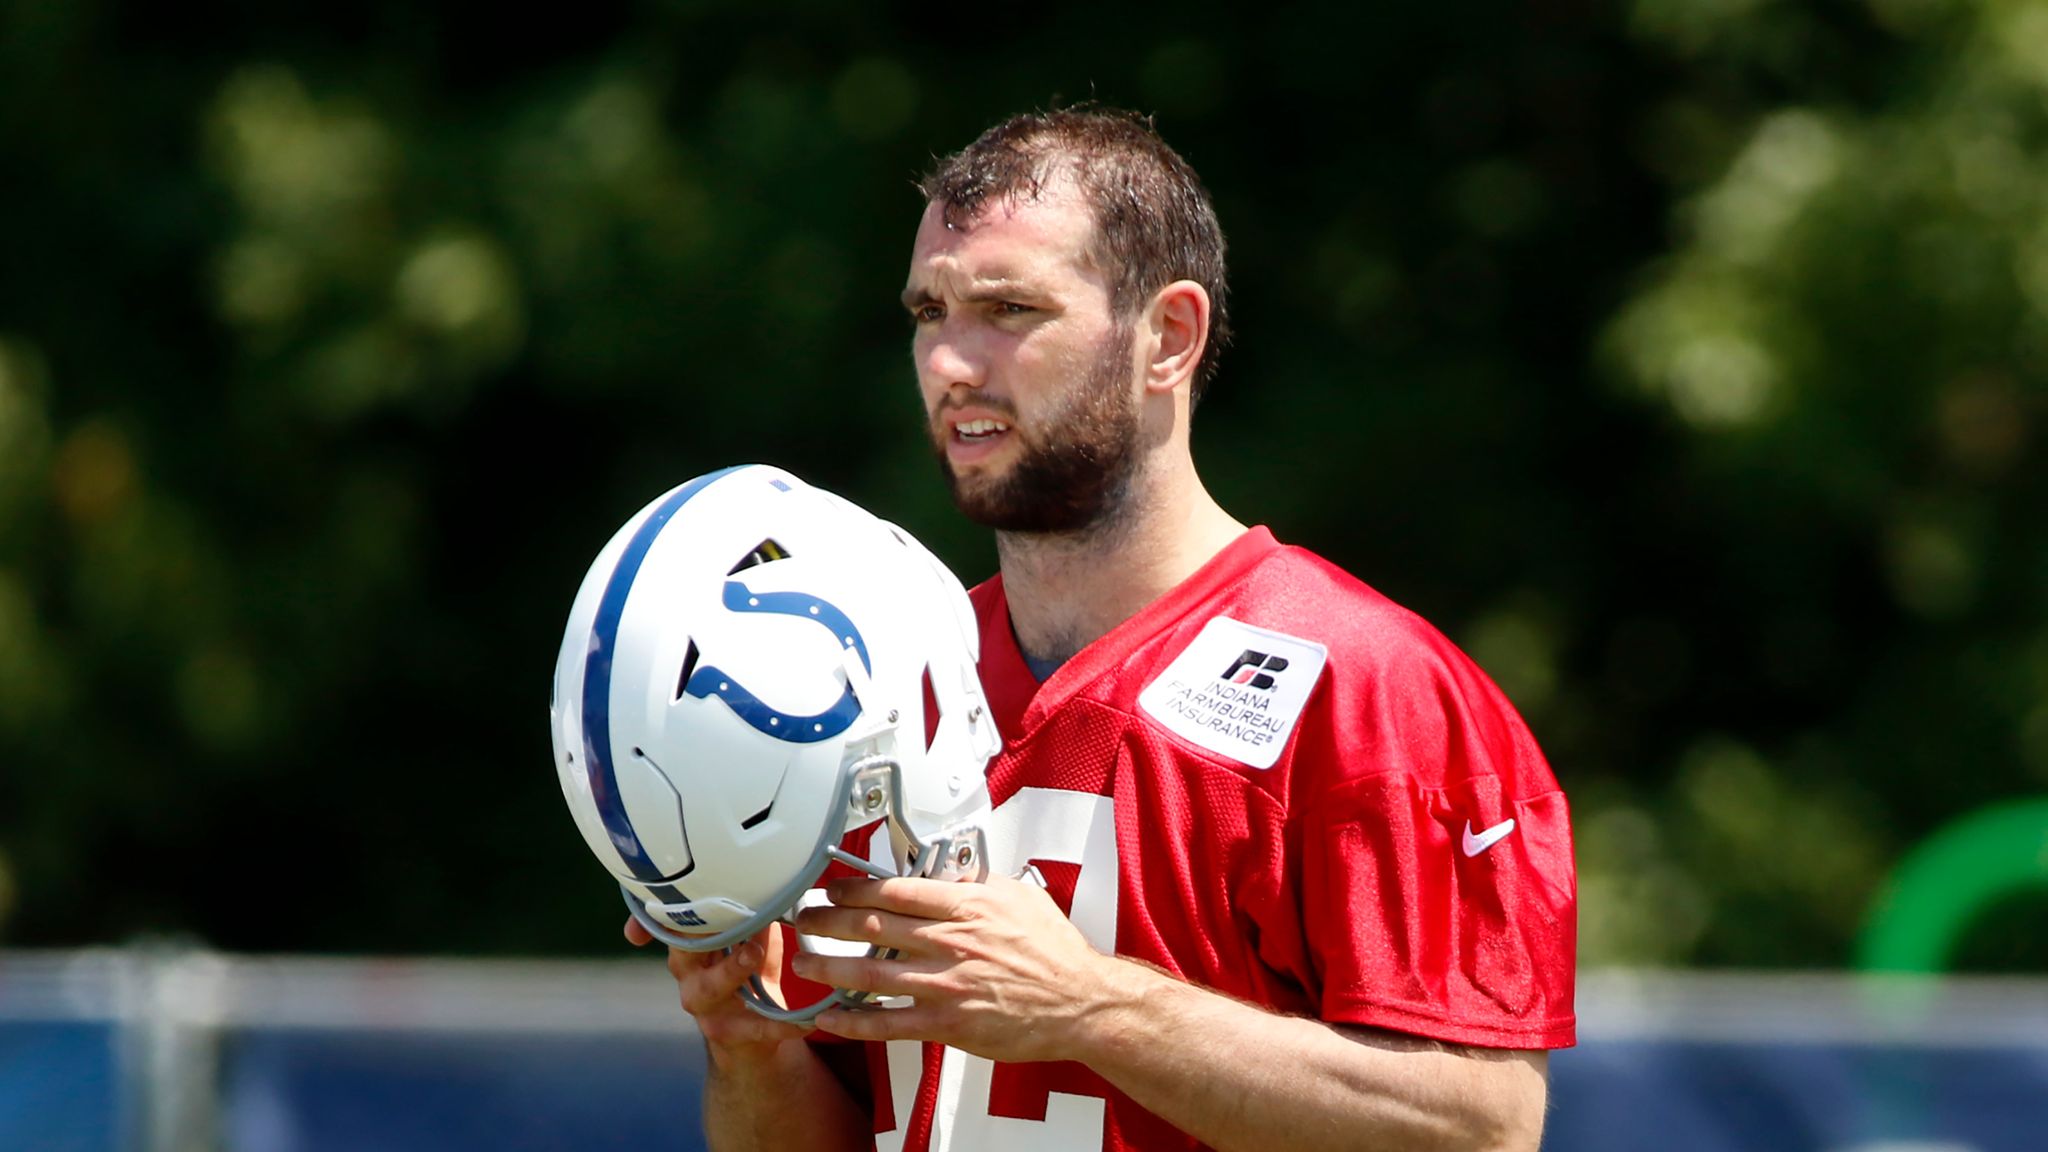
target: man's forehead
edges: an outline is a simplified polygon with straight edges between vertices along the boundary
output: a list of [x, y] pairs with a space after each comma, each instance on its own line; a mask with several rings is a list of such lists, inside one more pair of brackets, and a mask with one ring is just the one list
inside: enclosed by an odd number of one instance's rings
[[1082, 271], [1090, 264], [1087, 247], [1094, 227], [1087, 205], [1076, 196], [1047, 187], [1036, 195], [997, 196], [977, 206], [973, 214], [949, 220], [943, 203], [928, 204], [918, 229], [910, 270], [913, 283], [943, 270], [985, 279], [1017, 278], [1033, 273], [1045, 274], [1069, 264]]

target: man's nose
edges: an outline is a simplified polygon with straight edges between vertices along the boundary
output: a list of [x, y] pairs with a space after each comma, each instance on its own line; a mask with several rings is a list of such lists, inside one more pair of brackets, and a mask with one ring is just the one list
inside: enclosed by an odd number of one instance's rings
[[922, 353], [923, 365], [930, 382], [942, 388], [964, 385], [977, 388], [982, 386], [984, 379], [980, 358], [972, 354], [972, 350], [957, 338], [942, 336], [933, 340]]

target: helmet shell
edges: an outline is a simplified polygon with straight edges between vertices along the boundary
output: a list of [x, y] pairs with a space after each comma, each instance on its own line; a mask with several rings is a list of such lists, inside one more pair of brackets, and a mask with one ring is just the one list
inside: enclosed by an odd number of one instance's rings
[[903, 815], [910, 828], [935, 833], [987, 811], [984, 765], [999, 744], [974, 671], [979, 636], [964, 590], [946, 567], [902, 530], [776, 467], [747, 464], [697, 477], [668, 491], [635, 514], [599, 552], [574, 600], [556, 667], [550, 723], [562, 794], [590, 851], [658, 922], [713, 947], [752, 932], [787, 912], [825, 867], [827, 849], [876, 815], [849, 803], [850, 767], [865, 756], [890, 756], [900, 767]]

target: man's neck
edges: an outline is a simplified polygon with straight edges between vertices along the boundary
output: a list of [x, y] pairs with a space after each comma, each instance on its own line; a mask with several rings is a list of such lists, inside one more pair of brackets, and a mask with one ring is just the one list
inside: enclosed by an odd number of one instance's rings
[[1178, 492], [1144, 484], [1134, 485], [1123, 506], [1098, 524], [1077, 532], [1052, 534], [997, 533], [997, 548], [1013, 629], [1025, 657], [1046, 667], [1060, 664], [1186, 579], [1246, 530], [1223, 510], [1189, 473]]

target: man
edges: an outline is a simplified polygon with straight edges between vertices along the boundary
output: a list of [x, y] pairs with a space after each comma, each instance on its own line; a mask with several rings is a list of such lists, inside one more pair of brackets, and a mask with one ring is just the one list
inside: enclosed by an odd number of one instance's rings
[[[843, 878], [829, 888], [835, 906], [802, 913], [801, 931], [896, 949], [893, 960], [799, 955], [788, 966], [802, 980], [916, 998], [907, 1009], [826, 1011], [813, 1034], [748, 1014], [733, 995], [750, 973], [783, 974], [784, 947], [771, 932], [723, 957], [672, 952], [669, 964], [709, 1046], [706, 1122], [714, 1149], [1537, 1149], [1545, 1100], [1546, 1049], [1574, 1043], [1575, 888], [1565, 801], [1529, 734], [1490, 681], [1432, 628], [1325, 562], [1234, 520], [1203, 489], [1189, 453], [1189, 419], [1227, 329], [1222, 235], [1199, 179], [1141, 118], [1092, 108], [1023, 116], [996, 127], [929, 176], [904, 299], [932, 438], [958, 507], [996, 532], [1001, 573], [972, 593], [982, 628], [981, 675], [1006, 745], [988, 770], [994, 818], [988, 884]], [[1045, 885], [1007, 879], [1028, 862]]]

